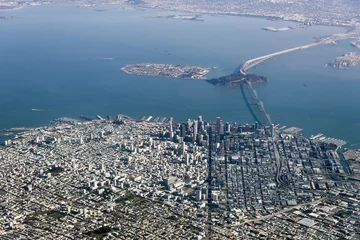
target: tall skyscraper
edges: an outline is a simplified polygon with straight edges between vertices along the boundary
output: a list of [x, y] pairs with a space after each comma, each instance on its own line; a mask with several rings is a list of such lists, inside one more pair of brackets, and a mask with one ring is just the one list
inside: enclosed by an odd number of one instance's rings
[[226, 122], [225, 126], [226, 132], [230, 132], [231, 130], [231, 126], [229, 122]]
[[216, 133], [220, 134], [218, 133], [220, 133], [221, 125], [221, 121], [220, 117], [216, 117]]
[[181, 124], [180, 135], [182, 138], [185, 138], [186, 134], [186, 125], [185, 124]]
[[187, 131], [188, 129], [189, 131], [192, 126], [192, 122], [189, 118], [187, 121]]
[[173, 132], [173, 128], [172, 117], [171, 119], [170, 117], [169, 126], [170, 129], [169, 130], [171, 134]]
[[193, 126], [193, 141], [195, 142], [196, 141], [196, 137], [198, 132], [198, 121], [195, 120]]

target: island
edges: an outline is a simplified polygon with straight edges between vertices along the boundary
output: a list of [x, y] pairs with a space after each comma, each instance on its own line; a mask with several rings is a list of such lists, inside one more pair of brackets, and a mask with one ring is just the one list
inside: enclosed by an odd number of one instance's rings
[[217, 78], [215, 78], [207, 80], [206, 81], [214, 85], [219, 86], [237, 86], [246, 83], [246, 81], [253, 83], [258, 83], [267, 82], [267, 78], [259, 75], [253, 74], [249, 74], [245, 75], [239, 72], [240, 73], [234, 73], [230, 75]]
[[145, 63], [140, 64], [133, 64], [127, 65], [121, 68], [122, 71], [128, 74], [137, 75], [154, 76], [158, 76], [170, 78], [196, 79], [206, 79], [205, 75], [210, 71], [209, 69], [196, 66], [183, 65], [163, 64]]
[[344, 56], [337, 57], [334, 63], [330, 64], [333, 68], [345, 70], [358, 65], [359, 63], [360, 65], [360, 54], [355, 52], [349, 52], [349, 53], [342, 55]]

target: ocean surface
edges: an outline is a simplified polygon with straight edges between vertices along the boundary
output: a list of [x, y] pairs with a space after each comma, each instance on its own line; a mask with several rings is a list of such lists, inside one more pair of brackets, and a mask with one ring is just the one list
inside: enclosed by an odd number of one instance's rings
[[[45, 125], [51, 120], [59, 117], [104, 116], [121, 113], [136, 118], [145, 115], [174, 117], [178, 122], [201, 115], [210, 121], [219, 115], [224, 121], [250, 123], [254, 121], [245, 105], [239, 87], [217, 87], [200, 80], [190, 80], [128, 75], [119, 70], [123, 65], [143, 62], [196, 65], [204, 67], [219, 67], [209, 74], [208, 78], [230, 74], [243, 62], [249, 59], [292, 47], [313, 42], [315, 36], [323, 36], [347, 31], [343, 28], [319, 26], [276, 33], [261, 30], [262, 27], [279, 27], [296, 26], [295, 22], [271, 21], [265, 19], [229, 16], [203, 16], [204, 22], [173, 19], [149, 18], [155, 15], [169, 15], [175, 13], [154, 10], [142, 11], [118, 9], [99, 13], [92, 8], [79, 8], [68, 5], [25, 8], [17, 11], [2, 12], [2, 15], [14, 15], [15, 19], [0, 21], [0, 129], [15, 127], [33, 127]], [[360, 147], [360, 66], [347, 71], [335, 70], [324, 66], [346, 52], [355, 51], [346, 40], [336, 46], [327, 45], [288, 54], [270, 60], [250, 71], [268, 77], [269, 83], [254, 85], [274, 123], [303, 128], [305, 136], [320, 132], [328, 136], [347, 140], [352, 147]]]

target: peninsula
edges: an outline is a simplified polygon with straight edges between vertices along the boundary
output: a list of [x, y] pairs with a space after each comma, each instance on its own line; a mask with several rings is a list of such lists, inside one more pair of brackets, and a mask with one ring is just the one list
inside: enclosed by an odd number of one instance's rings
[[201, 19], [201, 15], [157, 15], [155, 16], [150, 16], [150, 18], [159, 18], [176, 19], [186, 20], [197, 21], [202, 21], [202, 22], [205, 20]]
[[164, 64], [145, 63], [141, 64], [133, 64], [124, 66], [121, 70], [128, 74], [137, 75], [154, 76], [158, 76], [172, 78], [195, 79], [206, 79], [205, 74], [209, 73], [209, 69], [204, 68], [196, 66], [180, 65]]
[[[305, 239], [321, 240], [328, 239], [359, 239], [359, 165], [356, 161], [358, 152], [349, 152], [345, 155], [348, 161], [343, 160], [340, 152], [335, 151], [342, 141], [320, 135], [307, 138], [300, 134], [301, 129], [294, 127], [287, 128], [276, 125], [242, 124], [227, 122], [219, 117], [213, 120], [207, 120], [201, 116], [181, 122], [176, 122], [170, 117], [168, 121], [158, 121], [159, 117], [143, 117], [138, 121], [120, 114], [114, 119], [105, 119], [97, 115], [98, 120], [80, 122], [65, 118], [55, 120], [51, 125], [28, 130], [6, 141], [0, 148], [0, 215], [0, 239], [56, 239], [210, 239], [206, 236], [209, 222], [216, 218], [216, 223], [211, 226], [211, 239], [265, 239], [265, 230], [272, 239], [295, 239], [298, 235]], [[312, 231], [316, 225], [316, 235]]]
[[306, 28], [310, 26], [311, 26], [311, 24], [307, 22], [305, 23], [299, 24], [295, 26], [291, 26], [280, 28], [268, 27], [266, 27], [260, 28], [265, 31], [275, 32], [279, 32], [291, 30], [297, 29]]
[[331, 64], [332, 67], [336, 69], [341, 69], [345, 70], [358, 65], [360, 64], [360, 54], [355, 52], [350, 52], [346, 54], [345, 54], [342, 56], [336, 58], [335, 62]]
[[356, 48], [360, 49], [360, 39], [358, 39], [350, 42], [352, 46], [354, 46]]

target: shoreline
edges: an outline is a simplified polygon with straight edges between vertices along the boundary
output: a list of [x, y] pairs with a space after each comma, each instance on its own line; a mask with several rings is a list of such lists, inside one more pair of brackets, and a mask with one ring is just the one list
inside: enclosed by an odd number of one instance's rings
[[[79, 8], [86, 8], [93, 9], [97, 12], [108, 12], [106, 11], [96, 11], [95, 7], [102, 6], [118, 6], [118, 8], [109, 10], [111, 11], [124, 10], [132, 10], [139, 11], [139, 10], [143, 11], [150, 10], [179, 13], [194, 14], [204, 15], [211, 16], [227, 16], [240, 17], [257, 18], [264, 19], [270, 21], [281, 21], [297, 23], [304, 23], [306, 22], [293, 19], [285, 19], [279, 16], [263, 15], [254, 15], [246, 13], [225, 13], [227, 12], [219, 13], [214, 13], [205, 11], [201, 12], [194, 11], [172, 10], [161, 8], [144, 7], [136, 6], [129, 4], [110, 3], [106, 4], [101, 4], [93, 6], [85, 6], [77, 5], [73, 3], [50, 3], [52, 4], [47, 4], [31, 5], [21, 6], [11, 9], [0, 9], [0, 11], [15, 11], [29, 7], [53, 6], [60, 6], [62, 5], [67, 6], [71, 6]], [[319, 24], [315, 23], [310, 26], [315, 26], [336, 27], [343, 28], [349, 32], [356, 28], [356, 25], [334, 24], [327, 24], [323, 23]], [[123, 7], [123, 9], [120, 8]]]
[[[47, 124], [40, 125], [29, 127], [21, 126], [23, 127], [13, 127], [9, 129], [0, 129], [0, 132], [7, 132], [13, 134], [6, 136], [0, 136], [0, 148], [4, 146], [5, 141], [10, 140], [16, 139], [17, 134], [21, 134], [25, 133], [39, 129], [46, 128], [52, 126], [52, 122], [66, 118], [67, 119], [76, 121], [77, 124], [80, 124], [88, 122], [101, 121], [113, 121], [117, 118], [111, 119], [99, 119], [99, 114], [91, 120], [84, 120], [80, 115], [76, 117], [59, 117], [49, 121]], [[349, 149], [354, 150], [359, 149], [349, 143], [346, 143], [336, 150], [342, 154], [342, 153]], [[143, 121], [139, 118], [134, 118], [125, 114], [121, 113], [116, 116], [121, 116], [136, 122]], [[299, 128], [297, 129], [301, 129], [297, 134], [305, 137], [310, 139], [317, 135], [314, 134], [304, 134], [300, 132], [305, 129]], [[277, 128], [284, 130], [288, 129], [288, 127], [282, 124], [276, 123]], [[184, 120], [180, 120], [178, 121], [174, 119], [173, 122], [176, 123], [180, 123], [184, 121], [188, 117], [185, 117]], [[342, 140], [335, 137], [330, 137], [326, 136], [326, 138], [331, 138], [337, 140]], [[166, 122], [153, 122], [156, 123], [169, 124]], [[61, 122], [60, 120], [59, 124], [68, 124], [65, 122]], [[249, 124], [247, 123], [237, 123], [240, 124]], [[296, 127], [289, 127], [292, 128], [298, 128]], [[311, 140], [317, 140], [316, 138]], [[233, 121], [229, 123], [234, 123]]]
[[139, 64], [130, 64], [123, 66], [120, 70], [125, 73], [131, 75], [145, 76], [156, 77], [161, 77], [178, 79], [199, 80], [207, 80], [206, 75], [210, 72], [212, 68], [205, 68], [194, 65], [187, 65], [156, 63], [141, 63]]
[[[267, 18], [269, 17], [263, 16], [245, 15], [233, 14], [217, 14], [205, 13], [202, 15], [213, 16], [228, 16], [241, 17], [260, 18], [265, 19], [270, 21], [272, 21]], [[72, 4], [43, 4], [45, 5], [29, 6], [25, 6], [28, 7], [48, 6], [50, 7], [55, 6], [59, 6], [63, 5], [77, 7], [76, 5]], [[179, 12], [177, 11], [171, 11], [162, 9], [158, 9], [150, 8], [150, 9], [155, 11], [174, 12]], [[137, 11], [137, 9], [135, 8], [131, 8], [129, 5], [129, 8], [125, 9], [118, 9], [121, 10], [133, 10]], [[277, 18], [282, 21], [286, 21], [299, 22], [297, 21], [289, 20], [285, 20], [281, 18]], [[317, 25], [317, 24], [313, 26], [327, 26], [334, 27], [336, 26], [330, 25]], [[19, 10], [26, 7], [21, 7], [17, 9], [16, 10], [12, 9], [8, 11], [14, 11]], [[112, 5], [125, 6], [121, 4], [119, 4], [110, 4]], [[199, 80], [197, 79], [188, 79], [184, 78], [187, 80]], [[335, 25], [337, 26], [335, 27], [343, 27], [341, 26]], [[201, 80], [207, 80], [205, 79], [198, 79]], [[257, 71], [251, 71], [255, 73]], [[141, 75], [144, 76], [148, 76], [146, 75]], [[188, 13], [192, 13], [194, 12], [190, 12]], [[160, 76], [163, 77], [165, 76]]]

